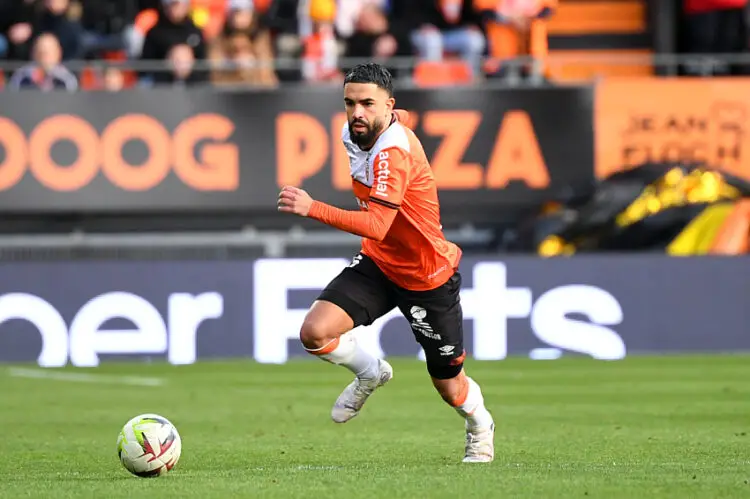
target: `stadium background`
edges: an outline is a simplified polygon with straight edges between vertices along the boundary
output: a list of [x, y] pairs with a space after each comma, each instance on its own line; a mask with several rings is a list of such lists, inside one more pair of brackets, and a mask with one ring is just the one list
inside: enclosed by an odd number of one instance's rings
[[[747, 348], [744, 266], [748, 243], [748, 149], [747, 44], [744, 2], [563, 1], [559, 2], [301, 1], [201, 0], [164, 2], [47, 0], [2, 3], [3, 90], [0, 94], [0, 170], [2, 325], [0, 359], [54, 365], [99, 363], [99, 355], [137, 354], [169, 358], [175, 327], [168, 324], [175, 295], [209, 293], [205, 318], [196, 316], [182, 364], [203, 357], [245, 356], [274, 363], [302, 353], [293, 340], [303, 311], [316, 292], [358, 250], [357, 238], [275, 211], [275, 198], [281, 184], [299, 185], [320, 199], [353, 209], [346, 156], [337, 136], [344, 118], [340, 95], [343, 70], [362, 60], [383, 60], [397, 76], [397, 106], [407, 109], [430, 157], [440, 189], [445, 232], [465, 250], [468, 349], [476, 358], [499, 359], [509, 354], [558, 357], [565, 352], [620, 359], [630, 352], [728, 351]], [[393, 315], [381, 321], [371, 347], [381, 355], [418, 355], [404, 320]], [[261, 269], [278, 261], [302, 270], [275, 275]], [[40, 320], [39, 306], [50, 312], [60, 334]], [[724, 327], [709, 335], [706, 327], [719, 315]], [[80, 328], [92, 312], [98, 323]], [[127, 336], [134, 322], [142, 335]], [[132, 299], [146, 307], [133, 313]], [[483, 315], [500, 307], [504, 314]]]
[[[385, 497], [392, 498], [519, 497], [746, 497], [748, 415], [748, 333], [750, 197], [746, 0], [515, 0], [195, 0], [170, 2], [125, 0], [0, 0], [0, 427], [0, 497]], [[438, 178], [445, 234], [464, 248], [462, 297], [469, 369], [498, 423], [496, 461], [488, 467], [461, 467], [464, 425], [432, 390], [407, 321], [394, 312], [358, 334], [364, 348], [393, 362], [396, 376], [355, 421], [332, 425], [329, 410], [351, 373], [305, 356], [296, 338], [303, 315], [317, 292], [358, 250], [358, 238], [276, 212], [275, 200], [281, 184], [301, 185], [314, 197], [355, 210], [344, 151], [337, 137], [343, 121], [341, 73], [356, 62], [382, 60], [397, 76], [397, 105], [408, 110]], [[133, 415], [155, 412], [174, 421], [184, 440], [182, 461], [166, 478], [148, 482], [127, 475], [114, 453], [117, 432]]]

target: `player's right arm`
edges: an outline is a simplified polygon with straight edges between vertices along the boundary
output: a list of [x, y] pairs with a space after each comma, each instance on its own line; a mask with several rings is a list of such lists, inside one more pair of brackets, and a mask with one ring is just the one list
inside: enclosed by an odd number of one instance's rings
[[278, 202], [278, 211], [286, 212], [313, 218], [335, 228], [363, 237], [380, 241], [384, 239], [396, 216], [397, 210], [383, 206], [377, 205], [368, 211], [356, 211], [344, 210], [319, 201], [313, 200], [306, 191], [292, 186], [286, 186], [281, 191]]
[[408, 165], [408, 157], [405, 151], [396, 146], [379, 152], [374, 160], [373, 183], [370, 192], [367, 211], [358, 211], [344, 210], [320, 201], [314, 200], [304, 191], [295, 187], [285, 187], [279, 197], [279, 211], [293, 213], [303, 216], [308, 216], [337, 229], [381, 242], [386, 236], [397, 214], [407, 185]]
[[313, 201], [308, 216], [337, 229], [366, 238], [381, 241], [385, 238], [397, 214], [397, 209], [375, 204], [370, 205], [369, 211], [358, 211], [344, 210], [319, 201]]

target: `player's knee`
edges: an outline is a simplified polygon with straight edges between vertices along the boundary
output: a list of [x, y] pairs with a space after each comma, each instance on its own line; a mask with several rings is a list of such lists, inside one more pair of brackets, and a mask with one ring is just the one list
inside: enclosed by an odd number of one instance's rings
[[437, 380], [447, 381], [456, 378], [460, 374], [463, 368], [463, 363], [450, 364], [430, 365], [428, 362], [428, 371], [431, 377]]
[[336, 336], [323, 320], [307, 318], [303, 321], [300, 331], [300, 340], [304, 347], [309, 350], [314, 350], [322, 348], [332, 340], [336, 338]]
[[435, 355], [427, 355], [426, 363], [428, 372], [433, 379], [438, 380], [450, 380], [457, 377], [462, 371], [466, 353], [461, 347], [453, 351], [463, 352], [453, 358]]
[[446, 364], [444, 363], [432, 363], [428, 361], [427, 366], [428, 372], [433, 380], [434, 385], [443, 400], [450, 405], [455, 405], [462, 395], [463, 384], [460, 378], [463, 368], [463, 363]]

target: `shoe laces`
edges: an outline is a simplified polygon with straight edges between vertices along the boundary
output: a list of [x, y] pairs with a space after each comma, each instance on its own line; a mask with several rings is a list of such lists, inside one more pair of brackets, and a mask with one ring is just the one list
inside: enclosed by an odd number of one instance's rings
[[370, 380], [371, 379], [364, 380], [357, 378], [354, 390], [357, 395], [369, 395], [373, 392], [377, 385], [378, 380], [377, 378]]
[[353, 389], [353, 393], [354, 397], [348, 400], [344, 407], [354, 410], [358, 410], [361, 406], [366, 398], [374, 391], [374, 387], [369, 386], [367, 382], [357, 378], [354, 385]]

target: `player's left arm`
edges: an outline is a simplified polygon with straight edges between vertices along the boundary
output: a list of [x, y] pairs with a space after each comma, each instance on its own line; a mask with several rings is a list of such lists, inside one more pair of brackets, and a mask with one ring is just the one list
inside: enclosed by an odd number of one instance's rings
[[395, 218], [406, 190], [409, 161], [405, 151], [395, 147], [381, 151], [375, 159], [373, 184], [371, 190], [368, 211], [356, 211], [344, 210], [311, 198], [305, 191], [294, 187], [285, 187], [279, 197], [279, 210], [313, 218], [335, 228], [366, 238], [382, 241], [386, 236]]

